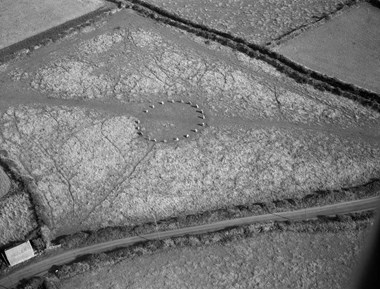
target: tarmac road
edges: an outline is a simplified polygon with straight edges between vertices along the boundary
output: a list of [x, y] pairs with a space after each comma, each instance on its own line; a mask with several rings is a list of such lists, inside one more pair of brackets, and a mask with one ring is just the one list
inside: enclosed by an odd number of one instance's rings
[[378, 206], [380, 198], [378, 196], [364, 199], [323, 206], [291, 211], [234, 219], [217, 222], [204, 225], [196, 226], [161, 232], [157, 232], [138, 236], [115, 240], [77, 249], [70, 250], [28, 265], [0, 279], [0, 286], [7, 288], [14, 286], [21, 280], [25, 278], [29, 278], [36, 275], [44, 275], [54, 265], [61, 265], [70, 262], [83, 255], [103, 252], [122, 247], [126, 247], [146, 240], [154, 240], [193, 234], [199, 234], [217, 231], [225, 228], [250, 224], [259, 222], [263, 222], [287, 220], [302, 220], [315, 218], [322, 215], [326, 216], [328, 215], [343, 214], [374, 209]]

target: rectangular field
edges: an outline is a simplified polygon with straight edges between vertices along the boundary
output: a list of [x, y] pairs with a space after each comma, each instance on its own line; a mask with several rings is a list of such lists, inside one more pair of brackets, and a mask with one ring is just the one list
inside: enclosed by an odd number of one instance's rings
[[[134, 258], [124, 260], [116, 265], [100, 266], [98, 270], [61, 281], [61, 288], [126, 288], [167, 288], [347, 288], [357, 263], [360, 251], [364, 247], [365, 239], [368, 233], [365, 229], [334, 232], [273, 232], [258, 234], [254, 237], [232, 242], [220, 243], [207, 246], [196, 245], [189, 247], [166, 249]], [[86, 268], [86, 264], [82, 264], [82, 268]]]
[[279, 46], [276, 50], [291, 59], [312, 69], [328, 75], [370, 90], [380, 93], [380, 28], [380, 9], [373, 6], [367, 3], [363, 3], [353, 7], [320, 26], [310, 31], [306, 32], [291, 40]]
[[28, 1], [24, 0], [20, 1], [2, 0], [0, 3], [0, 49], [8, 46], [61, 24], [91, 12], [95, 10], [103, 5], [103, 1], [99, 0], [89, 0], [85, 1], [81, 0], [70, 0], [66, 1], [50, 0], [40, 0]]
[[349, 2], [349, 0], [305, 0], [301, 1], [295, 0], [268, 1], [262, 0], [238, 0], [230, 1], [200, 0], [146, 0], [144, 1], [161, 8], [182, 18], [232, 35], [240, 37], [248, 41], [264, 45], [292, 31], [315, 22], [319, 18], [336, 11], [341, 4]]

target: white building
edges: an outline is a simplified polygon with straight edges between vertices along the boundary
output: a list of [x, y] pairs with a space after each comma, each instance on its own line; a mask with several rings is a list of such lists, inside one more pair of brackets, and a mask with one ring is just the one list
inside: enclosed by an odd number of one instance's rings
[[5, 251], [4, 253], [11, 267], [12, 266], [13, 266], [20, 263], [25, 261], [33, 257], [34, 257], [34, 251], [29, 241], [28, 241]]

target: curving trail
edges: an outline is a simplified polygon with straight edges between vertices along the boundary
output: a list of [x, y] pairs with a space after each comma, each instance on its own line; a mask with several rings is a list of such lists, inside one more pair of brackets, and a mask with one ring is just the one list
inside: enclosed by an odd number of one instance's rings
[[322, 215], [327, 215], [344, 214], [354, 212], [376, 209], [380, 201], [380, 197], [373, 197], [364, 199], [340, 203], [318, 207], [313, 207], [305, 209], [256, 216], [233, 219], [202, 225], [161, 232], [157, 232], [138, 236], [115, 240], [81, 248], [66, 251], [59, 254], [25, 266], [0, 279], [0, 286], [9, 288], [16, 285], [19, 280], [37, 275], [44, 275], [54, 265], [61, 265], [70, 262], [83, 255], [103, 252], [115, 249], [121, 247], [125, 247], [148, 240], [156, 240], [192, 234], [200, 234], [213, 232], [230, 227], [252, 224], [252, 223], [288, 220], [303, 220], [315, 218]]

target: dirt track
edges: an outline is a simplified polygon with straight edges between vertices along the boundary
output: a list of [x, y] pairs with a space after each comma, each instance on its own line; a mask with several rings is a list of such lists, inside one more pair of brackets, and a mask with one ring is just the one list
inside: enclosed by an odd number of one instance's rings
[[[210, 45], [201, 39], [143, 17], [128, 9], [113, 15], [93, 27], [41, 48], [26, 57], [21, 57], [1, 66], [0, 77], [4, 92], [0, 98], [1, 123], [4, 132], [1, 136], [2, 146], [18, 164], [23, 174], [30, 175], [36, 182], [34, 196], [41, 204], [39, 212], [52, 231], [53, 236], [109, 226], [129, 225], [184, 214], [190, 214], [231, 204], [288, 198], [319, 189], [358, 185], [377, 175], [379, 133], [378, 126], [380, 119], [377, 113], [350, 100], [298, 84], [270, 66], [217, 43]], [[183, 99], [199, 104], [205, 112], [207, 128], [196, 136], [181, 139], [177, 146], [159, 143], [151, 150], [148, 143], [137, 136], [135, 120], [154, 123], [163, 116], [143, 112], [147, 105], [172, 99]], [[175, 117], [178, 127], [192, 128], [183, 125], [182, 114], [178, 113]]]
[[[46, 199], [40, 207], [52, 229], [61, 233], [124, 224], [134, 218], [163, 218], [187, 213], [190, 206], [194, 212], [224, 205], [231, 201], [244, 203], [248, 198], [275, 199], [287, 198], [288, 191], [295, 194], [326, 187], [340, 187], [354, 180], [359, 182], [376, 174], [378, 155], [376, 150], [380, 142], [379, 117], [376, 113], [344, 98], [297, 84], [267, 65], [225, 47], [203, 43], [203, 39], [186, 34], [146, 19], [130, 10], [113, 16], [95, 29], [74, 35], [58, 43], [46, 46], [25, 57], [0, 66], [0, 80], [3, 86], [3, 93], [0, 97], [0, 127], [4, 129], [4, 135], [0, 135], [0, 143], [20, 165], [24, 173], [34, 178], [36, 185], [35, 195]], [[253, 222], [293, 219], [312, 218], [320, 214], [334, 214], [374, 208], [373, 199], [317, 208], [227, 221], [196, 227], [113, 241], [63, 253], [27, 267], [0, 281], [9, 284], [26, 277], [44, 272], [54, 264], [66, 263], [81, 255], [128, 245], [147, 239], [201, 233]], [[153, 145], [135, 137], [132, 121], [138, 119], [142, 124], [155, 122], [167, 116], [143, 113], [147, 105], [174, 98], [190, 100], [201, 105], [207, 118], [207, 131], [183, 140], [179, 146]], [[188, 128], [179, 111], [171, 120]], [[245, 149], [249, 152], [239, 155]]]

